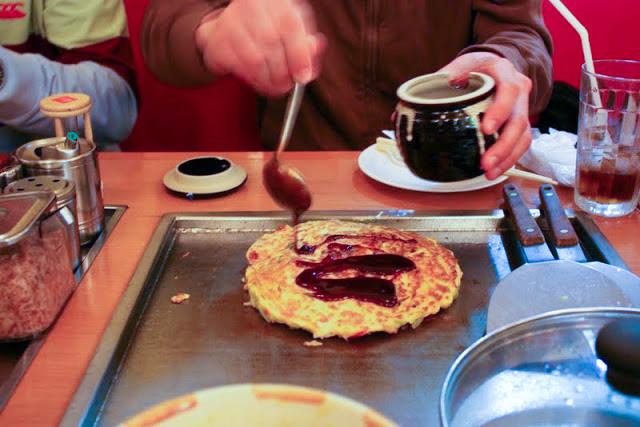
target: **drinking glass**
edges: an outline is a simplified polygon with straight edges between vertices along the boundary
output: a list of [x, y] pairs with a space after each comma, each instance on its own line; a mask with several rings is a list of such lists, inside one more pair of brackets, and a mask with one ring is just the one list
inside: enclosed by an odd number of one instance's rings
[[589, 72], [583, 64], [581, 80], [575, 195], [575, 202], [581, 209], [596, 215], [608, 217], [617, 217], [631, 213], [637, 205], [640, 194], [640, 61], [622, 60], [595, 60], [595, 72]]

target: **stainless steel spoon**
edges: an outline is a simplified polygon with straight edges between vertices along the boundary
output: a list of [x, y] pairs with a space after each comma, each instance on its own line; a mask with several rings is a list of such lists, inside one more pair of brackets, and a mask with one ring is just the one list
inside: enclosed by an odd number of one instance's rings
[[299, 171], [292, 167], [280, 163], [279, 156], [285, 149], [289, 142], [298, 114], [304, 93], [305, 85], [296, 83], [287, 105], [283, 127], [280, 136], [278, 147], [271, 159], [266, 163], [263, 169], [263, 178], [265, 186], [271, 197], [282, 207], [291, 211], [293, 215], [294, 225], [298, 223], [299, 217], [311, 206], [311, 195], [302, 175]]

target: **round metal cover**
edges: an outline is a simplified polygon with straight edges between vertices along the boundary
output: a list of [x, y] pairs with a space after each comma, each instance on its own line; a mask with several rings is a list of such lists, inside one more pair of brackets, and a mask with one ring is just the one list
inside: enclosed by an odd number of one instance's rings
[[43, 191], [48, 190], [53, 192], [56, 197], [56, 206], [60, 208], [69, 204], [75, 197], [75, 187], [73, 183], [56, 176], [43, 175], [41, 176], [35, 176], [21, 179], [10, 184], [4, 190], [5, 193], [19, 193], [37, 191]]
[[52, 137], [33, 141], [23, 145], [16, 150], [16, 156], [19, 161], [27, 167], [36, 167], [48, 169], [59, 169], [65, 165], [82, 164], [86, 158], [92, 156], [97, 146], [92, 142], [82, 138], [78, 138], [78, 154], [72, 157], [66, 157], [63, 148], [67, 137]]
[[621, 392], [609, 382], [607, 372], [613, 368], [600, 359], [596, 350], [596, 339], [601, 329], [615, 321], [626, 320], [640, 325], [640, 309], [594, 309], [564, 310], [528, 319], [498, 330], [481, 339], [459, 356], [452, 366], [445, 380], [440, 401], [441, 420], [444, 426], [480, 426], [484, 427], [515, 426], [568, 426], [577, 427], [620, 426], [640, 426], [640, 396]]
[[54, 194], [49, 191], [41, 191], [37, 192], [26, 192], [18, 194], [10, 194], [0, 195], [0, 248], [11, 246], [17, 243], [24, 237], [30, 233], [41, 217], [44, 213], [49, 211], [54, 204]]

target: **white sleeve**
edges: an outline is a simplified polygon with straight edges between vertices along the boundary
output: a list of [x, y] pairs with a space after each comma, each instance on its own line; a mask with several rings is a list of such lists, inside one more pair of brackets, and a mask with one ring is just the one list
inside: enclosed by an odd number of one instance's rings
[[4, 80], [0, 88], [0, 122], [21, 132], [32, 134], [38, 137], [54, 136], [53, 122], [39, 112], [39, 101], [47, 96], [62, 92], [80, 92], [90, 96], [93, 103], [91, 116], [95, 140], [99, 145], [123, 141], [133, 129], [137, 116], [137, 103], [133, 91], [126, 81], [111, 69], [90, 61], [87, 61], [72, 65], [65, 65], [49, 60], [39, 54], [18, 54], [0, 46], [0, 64], [4, 73]]

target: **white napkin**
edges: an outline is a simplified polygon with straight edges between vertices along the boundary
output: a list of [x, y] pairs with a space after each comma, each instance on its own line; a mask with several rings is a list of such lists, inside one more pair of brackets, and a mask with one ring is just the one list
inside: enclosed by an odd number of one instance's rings
[[572, 133], [550, 129], [549, 134], [541, 134], [538, 129], [533, 129], [533, 140], [530, 148], [519, 161], [520, 165], [538, 174], [551, 177], [563, 185], [568, 186], [574, 186], [575, 181], [576, 159], [577, 151], [575, 147], [577, 136]]

